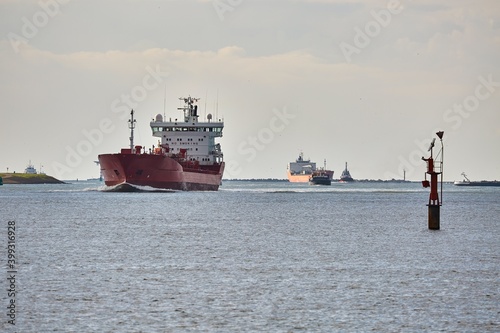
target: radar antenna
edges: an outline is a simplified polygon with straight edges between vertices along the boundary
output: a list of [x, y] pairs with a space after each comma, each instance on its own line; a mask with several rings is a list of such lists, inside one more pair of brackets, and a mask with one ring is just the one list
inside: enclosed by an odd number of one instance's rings
[[428, 151], [431, 151], [435, 144], [435, 140], [437, 139], [433, 138], [433, 140], [432, 140], [428, 149]]

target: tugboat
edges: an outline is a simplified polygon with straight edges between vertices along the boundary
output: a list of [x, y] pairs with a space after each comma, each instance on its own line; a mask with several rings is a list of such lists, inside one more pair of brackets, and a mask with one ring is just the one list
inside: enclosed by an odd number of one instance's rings
[[345, 168], [342, 173], [340, 179], [341, 182], [351, 182], [355, 180], [351, 177], [350, 173], [347, 168], [347, 161], [345, 164]]
[[331, 185], [331, 183], [333, 175], [333, 171], [327, 170], [326, 169], [326, 160], [324, 160], [324, 167], [321, 169], [314, 171], [311, 175], [309, 179], [309, 183], [312, 185]]
[[130, 113], [129, 127], [131, 131], [129, 148], [123, 148], [120, 153], [99, 155], [98, 159], [105, 184], [109, 186], [122, 185], [124, 192], [133, 185], [148, 186], [159, 189], [184, 190], [217, 191], [220, 185], [225, 165], [220, 145], [215, 139], [221, 137], [224, 125], [223, 121], [212, 121], [212, 115], [208, 113], [206, 121], [199, 122], [198, 108], [196, 104], [200, 98], [180, 98], [186, 105], [177, 109], [184, 111], [184, 119], [180, 120], [164, 119], [160, 113], [150, 123], [153, 136], [160, 138], [156, 147], [148, 148], [134, 144], [134, 130], [135, 126], [134, 111]]

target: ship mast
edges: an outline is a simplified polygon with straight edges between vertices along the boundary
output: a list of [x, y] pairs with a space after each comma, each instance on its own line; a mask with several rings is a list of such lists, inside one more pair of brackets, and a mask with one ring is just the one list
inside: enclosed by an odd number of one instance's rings
[[132, 153], [134, 146], [134, 130], [136, 122], [136, 121], [134, 118], [134, 110], [132, 109], [130, 113], [131, 117], [132, 118], [128, 121], [129, 123], [129, 128], [131, 131], [130, 138], [130, 149]]
[[191, 122], [189, 121], [197, 122], [198, 120], [197, 105], [192, 105], [200, 100], [200, 98], [194, 98], [190, 96], [186, 98], [180, 98], [178, 99], [185, 102], [185, 106], [183, 107], [179, 107], [178, 110], [183, 110], [184, 114], [184, 118], [185, 122]]

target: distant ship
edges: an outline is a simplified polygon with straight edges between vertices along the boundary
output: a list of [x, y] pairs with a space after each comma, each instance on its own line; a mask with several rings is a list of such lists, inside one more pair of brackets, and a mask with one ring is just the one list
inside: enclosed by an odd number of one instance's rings
[[27, 167], [25, 169], [25, 173], [28, 174], [37, 174], [36, 168], [35, 170], [33, 163], [32, 165], [30, 160], [29, 163]]
[[[289, 162], [287, 169], [288, 181], [293, 182], [305, 183], [309, 182], [311, 177], [316, 170], [317, 172], [316, 163], [309, 160], [305, 160], [302, 152], [301, 152], [295, 162]], [[333, 171], [329, 170], [323, 170], [325, 174], [327, 174], [331, 179], [333, 176]]]
[[312, 185], [331, 185], [332, 177], [329, 175], [324, 171], [316, 171], [310, 176], [309, 183]]
[[[100, 174], [99, 178], [88, 178], [87, 181], [103, 181], [102, 172], [100, 172]], [[99, 162], [99, 161], [94, 161], [94, 162], [98, 167], [100, 163]]]
[[348, 172], [347, 163], [347, 161], [345, 164], [345, 168], [342, 173], [340, 179], [340, 181], [345, 182], [351, 182], [355, 180], [351, 177], [349, 170]]
[[130, 147], [122, 149], [120, 153], [99, 155], [98, 158], [105, 184], [109, 186], [120, 185], [126, 190], [130, 189], [130, 185], [148, 186], [161, 189], [182, 190], [202, 190], [217, 191], [220, 185], [225, 165], [221, 148], [219, 143], [215, 143], [215, 139], [222, 136], [224, 123], [220, 121], [212, 121], [212, 115], [208, 113], [206, 122], [198, 122], [197, 98], [188, 97], [179, 99], [185, 102], [185, 106], [178, 109], [184, 111], [184, 117], [181, 121], [164, 119], [160, 113], [150, 124], [154, 136], [159, 138], [157, 147], [148, 150], [140, 145], [134, 146], [134, 138], [133, 131], [135, 126], [134, 111], [132, 110], [129, 125], [131, 131], [130, 140]]
[[500, 181], [485, 181], [487, 180], [479, 181], [470, 181], [464, 172], [461, 175], [465, 178], [461, 181], [456, 181], [455, 180], [454, 185], [461, 186], [500, 186]]
[[317, 170], [312, 173], [309, 179], [309, 183], [313, 185], [331, 185], [331, 183], [333, 175], [333, 171], [326, 170], [326, 160], [324, 160], [324, 167]]

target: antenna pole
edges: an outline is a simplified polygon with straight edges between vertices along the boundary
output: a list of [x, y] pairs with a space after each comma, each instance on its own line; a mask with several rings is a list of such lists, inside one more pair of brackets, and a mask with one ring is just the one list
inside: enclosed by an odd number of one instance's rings
[[443, 200], [443, 173], [444, 165], [443, 167], [444, 155], [444, 147], [443, 143], [442, 136], [440, 137], [441, 147], [441, 164], [440, 162], [441, 170], [441, 176], [440, 174], [441, 181], [440, 187], [441, 204]]
[[206, 90], [205, 105], [205, 107], [204, 114], [205, 112], [204, 117], [206, 121], [206, 114], [207, 104], [207, 100], [208, 90]]
[[165, 121], [166, 117], [166, 83], [165, 85], [164, 100], [164, 114], [163, 118], [165, 122], [166, 120]]
[[133, 152], [134, 146], [134, 130], [136, 121], [134, 118], [134, 110], [132, 109], [130, 113], [131, 117], [131, 118], [129, 121], [129, 129], [131, 130], [130, 139], [130, 148], [131, 152]]

